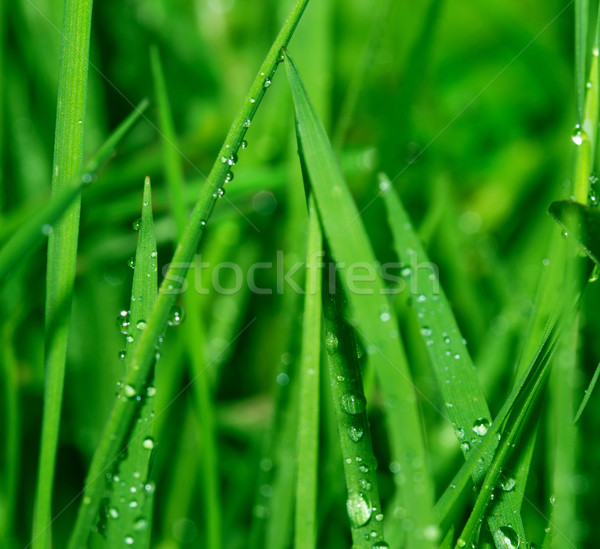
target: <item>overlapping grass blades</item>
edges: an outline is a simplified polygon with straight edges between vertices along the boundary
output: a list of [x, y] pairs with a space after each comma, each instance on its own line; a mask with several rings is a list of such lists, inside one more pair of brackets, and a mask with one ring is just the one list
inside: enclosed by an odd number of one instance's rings
[[[221, 514], [219, 496], [219, 479], [215, 422], [213, 410], [213, 398], [206, 369], [211, 359], [206, 351], [205, 328], [200, 315], [202, 308], [199, 294], [195, 292], [186, 292], [183, 299], [186, 321], [184, 328], [191, 371], [198, 415], [202, 427], [200, 435], [202, 440], [201, 470], [205, 480], [201, 486], [205, 512], [204, 516], [206, 528], [205, 540], [207, 547], [221, 547]], [[172, 117], [164, 74], [158, 49], [154, 48], [151, 52], [151, 62], [156, 93], [159, 118], [159, 127], [162, 133], [165, 178], [169, 192], [169, 200], [178, 239], [183, 235], [188, 214], [184, 198], [185, 194], [182, 160]], [[194, 273], [189, 272], [188, 281], [192, 288]]]
[[[408, 520], [416, 526], [408, 533], [407, 546], [427, 547], [431, 540], [424, 539], [427, 527], [432, 525], [431, 509], [433, 492], [426, 466], [427, 462], [414, 389], [395, 321], [387, 299], [388, 292], [375, 268], [376, 261], [357, 209], [350, 194], [326, 134], [312, 107], [291, 57], [286, 54], [286, 67], [295, 107], [298, 141], [302, 164], [314, 195], [326, 239], [333, 258], [340, 265], [339, 274], [348, 303], [347, 318], [356, 331], [369, 356], [369, 360], [375, 369], [387, 406], [386, 417], [394, 460], [399, 462], [404, 472], [401, 489]], [[358, 266], [369, 271], [368, 281], [357, 286], [353, 270]]]
[[137, 408], [136, 396], [145, 387], [155, 355], [155, 347], [166, 327], [170, 313], [185, 280], [190, 263], [203, 236], [205, 224], [211, 215], [232, 162], [237, 161], [237, 153], [242, 143], [246, 130], [256, 111], [281, 58], [281, 48], [287, 45], [307, 5], [309, 0], [298, 0], [292, 9], [279, 34], [273, 44], [237, 114], [195, 206], [174, 254], [173, 260], [161, 285], [157, 300], [132, 358], [131, 366], [123, 382], [123, 388], [112, 410], [88, 472], [83, 500], [69, 546], [74, 549], [84, 546], [96, 516], [100, 502], [102, 487], [99, 481], [105, 469], [113, 460], [128, 431]]
[[[44, 403], [39, 460], [39, 468], [35, 497], [32, 542], [33, 549], [48, 549], [51, 537], [53, 487], [61, 414], [68, 336], [71, 314], [72, 297], [77, 257], [77, 243], [79, 231], [80, 201], [75, 199], [55, 225], [49, 236], [46, 281], [45, 326], [45, 366]], [[55, 137], [52, 183], [52, 191], [55, 196], [70, 186], [74, 178], [80, 174], [83, 160], [84, 123], [86, 111], [88, 62], [92, 9], [92, 0], [66, 0], [64, 8]]]
[[21, 261], [38, 248], [46, 236], [52, 232], [52, 227], [61, 217], [73, 202], [79, 198], [81, 191], [95, 179], [97, 170], [110, 158], [119, 143], [144, 113], [149, 104], [148, 100], [143, 100], [127, 118], [113, 131], [99, 150], [87, 161], [82, 169], [75, 174], [72, 181], [56, 192], [47, 203], [43, 204], [31, 217], [27, 211], [16, 215], [24, 225], [8, 240], [0, 251], [0, 280], [4, 279]]
[[[497, 443], [493, 438], [483, 452], [480, 447], [483, 437], [487, 432], [492, 418], [467, 347], [439, 281], [439, 274], [429, 258], [413, 228], [410, 220], [387, 177], [381, 176], [380, 183], [394, 240], [394, 246], [401, 262], [409, 266], [408, 284], [413, 295], [412, 303], [438, 384], [439, 389], [446, 404], [446, 412], [453, 426], [456, 437], [465, 458], [473, 454], [477, 457], [472, 479], [476, 486], [482, 481], [491, 463]], [[494, 532], [510, 523], [521, 540], [525, 536], [520, 510], [523, 495], [522, 491], [500, 491], [493, 510], [488, 519], [490, 531]], [[457, 496], [460, 490], [453, 489]]]
[[[141, 548], [149, 547], [152, 524], [152, 512], [154, 489], [149, 477], [150, 458], [155, 442], [153, 425], [154, 405], [156, 390], [152, 382], [154, 376], [151, 375], [145, 391], [140, 394], [139, 412], [124, 448], [108, 483], [108, 500], [104, 509], [106, 525], [105, 541], [109, 547], [118, 547], [124, 545]], [[131, 359], [136, 345], [150, 315], [157, 293], [157, 249], [152, 210], [152, 203], [150, 178], [146, 177], [144, 185], [142, 212], [140, 222], [129, 313], [121, 315], [122, 331], [127, 332], [125, 354], [126, 369], [130, 369]]]

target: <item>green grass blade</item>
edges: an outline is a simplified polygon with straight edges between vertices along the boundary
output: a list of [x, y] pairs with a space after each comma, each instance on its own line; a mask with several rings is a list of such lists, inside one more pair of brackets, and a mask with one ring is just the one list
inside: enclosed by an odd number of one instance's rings
[[88, 473], [83, 501], [69, 545], [70, 549], [77, 549], [84, 545], [96, 516], [101, 496], [101, 485], [99, 480], [106, 465], [112, 461], [124, 439], [137, 407], [134, 396], [145, 386], [155, 353], [155, 346], [166, 328], [170, 312], [179, 294], [190, 264], [204, 233], [205, 224], [211, 215], [230, 167], [230, 162], [235, 162], [248, 126], [255, 114], [280, 60], [282, 47], [287, 45], [309, 0], [298, 0], [292, 9], [279, 34], [274, 42], [239, 111], [235, 118], [191, 215], [183, 235], [178, 244], [172, 261], [160, 288], [157, 300], [133, 357], [132, 368], [124, 381], [124, 389], [134, 398], [121, 398], [116, 401], [106, 426], [105, 431], [92, 460]]
[[592, 378], [585, 392], [584, 396], [575, 416], [573, 423], [577, 423], [581, 417], [582, 414], [592, 394], [599, 377], [600, 377], [600, 363], [596, 368]]
[[353, 546], [358, 549], [366, 549], [383, 543], [383, 516], [380, 503], [378, 482], [376, 474], [377, 463], [374, 457], [360, 367], [357, 356], [357, 345], [353, 330], [343, 321], [344, 309], [342, 293], [334, 291], [328, 279], [330, 274], [324, 270], [323, 297], [325, 341], [328, 358], [330, 383], [333, 399], [347, 490], [347, 511], [352, 532]]
[[[149, 546], [152, 519], [150, 515], [145, 514], [151, 506], [154, 491], [144, 489], [149, 483], [149, 465], [151, 453], [155, 442], [153, 434], [154, 396], [156, 391], [153, 385], [149, 385], [142, 396], [139, 415], [130, 434], [128, 443], [123, 453], [124, 457], [114, 472], [109, 486], [110, 500], [108, 504], [106, 538], [108, 547], [116, 547], [126, 544], [141, 548]], [[153, 216], [150, 178], [146, 177], [144, 185], [142, 213], [135, 262], [130, 307], [126, 357], [131, 357], [149, 316], [157, 294], [157, 250]], [[126, 358], [126, 366], [130, 367], [131, 360]]]
[[[446, 404], [446, 411], [453, 426], [456, 437], [465, 458], [473, 452], [478, 454], [477, 466], [473, 473], [473, 481], [476, 485], [482, 480], [491, 462], [495, 446], [493, 440], [485, 453], [477, 451], [491, 421], [491, 414], [468, 350], [448, 301], [437, 277], [437, 273], [411, 224], [410, 220], [388, 179], [382, 176], [380, 183], [394, 240], [394, 246], [401, 261], [412, 268], [409, 280], [411, 294], [418, 296], [412, 302], [438, 383], [439, 389]], [[499, 493], [494, 509], [494, 513], [489, 519], [490, 530], [495, 531], [504, 524], [510, 523], [522, 538], [525, 534], [520, 514], [520, 500], [512, 494]]]
[[576, 102], [578, 117], [578, 123], [582, 125], [584, 117], [584, 111], [586, 83], [585, 79], [586, 73], [587, 44], [589, 21], [589, 4], [588, 0], [575, 0], [575, 80]]
[[17, 358], [11, 345], [14, 338], [15, 323], [6, 323], [0, 333], [2, 344], [0, 352], [0, 382], [2, 407], [1, 411], [4, 422], [1, 447], [2, 453], [0, 458], [3, 465], [0, 475], [0, 497], [3, 501], [0, 505], [0, 539], [5, 541], [9, 547], [14, 542], [19, 478], [20, 465], [21, 415], [18, 403], [19, 397], [19, 386], [17, 377], [18, 367]]
[[322, 235], [314, 202], [311, 198], [309, 205], [309, 221], [306, 288], [302, 338], [302, 360], [300, 366], [300, 389], [298, 437], [298, 464], [296, 484], [295, 539], [295, 549], [315, 549], [317, 540], [317, 488], [318, 484], [319, 400], [321, 321], [321, 278], [318, 265], [322, 259]]
[[[49, 237], [47, 265], [45, 322], [46, 330], [44, 403], [38, 477], [36, 487], [33, 522], [32, 549], [48, 549], [51, 540], [52, 500], [56, 457], [60, 424], [70, 315], [76, 263], [79, 226], [80, 200], [75, 200], [55, 226]], [[65, 0], [60, 64], [54, 156], [52, 180], [52, 191], [55, 195], [70, 185], [72, 180], [80, 173], [83, 159], [83, 130], [86, 108], [88, 62], [92, 7], [92, 0]]]
[[52, 232], [52, 228], [72, 203], [78, 199], [83, 188], [94, 179], [96, 171], [110, 156], [123, 137], [139, 119], [148, 106], [148, 101], [144, 100], [136, 108], [115, 130], [99, 150], [88, 160], [82, 171], [78, 170], [74, 178], [63, 188], [54, 193], [49, 202], [27, 219], [24, 226], [18, 230], [4, 246], [0, 252], [0, 281], [4, 279], [21, 261], [38, 248], [46, 236]]
[[[357, 331], [374, 366], [386, 401], [397, 405], [387, 407], [386, 413], [391, 441], [393, 459], [401, 463], [404, 473], [404, 481], [401, 487], [407, 513], [406, 519], [413, 522], [415, 529], [409, 533], [411, 547], [420, 536], [422, 548], [428, 544], [422, 538], [426, 528], [432, 524], [430, 510], [433, 491], [427, 471], [423, 436], [410, 374], [395, 322], [391, 314], [384, 285], [375, 268], [376, 261], [369, 241], [326, 134], [311, 105], [292, 60], [288, 55], [286, 59], [286, 66], [296, 112], [297, 133], [301, 155], [313, 191], [327, 241], [334, 259], [342, 266], [339, 273], [349, 304], [349, 321]], [[368, 281], [356, 286], [352, 269], [357, 265], [370, 269]]]
[[[221, 513], [219, 493], [219, 480], [215, 422], [213, 409], [214, 404], [208, 377], [205, 371], [209, 360], [206, 351], [205, 329], [200, 315], [202, 308], [201, 296], [195, 292], [187, 292], [183, 297], [187, 320], [184, 329], [191, 367], [191, 375], [194, 380], [193, 388], [196, 398], [196, 406], [201, 427], [200, 436], [203, 450], [199, 467], [203, 474], [204, 481], [201, 485], [205, 514], [206, 533], [205, 538], [207, 547], [221, 547]], [[184, 198], [185, 192], [182, 159], [174, 126], [161, 60], [157, 48], [152, 48], [151, 53], [151, 62], [156, 93], [159, 118], [159, 125], [162, 135], [165, 179], [169, 190], [169, 203], [175, 223], [177, 238], [181, 238], [184, 230], [188, 214]], [[187, 281], [192, 285], [194, 273], [190, 272]]]

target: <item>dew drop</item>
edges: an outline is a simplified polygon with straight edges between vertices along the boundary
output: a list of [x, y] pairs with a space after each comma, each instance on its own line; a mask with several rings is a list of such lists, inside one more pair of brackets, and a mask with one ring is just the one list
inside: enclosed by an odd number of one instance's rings
[[242, 140], [240, 145], [241, 149], [246, 149], [248, 145], [248, 144], [246, 140]]
[[151, 437], [146, 437], [143, 442], [142, 444], [143, 448], [150, 450], [151, 450], [154, 448], [155, 444], [155, 442], [153, 438]]
[[108, 510], [108, 514], [111, 518], [116, 519], [119, 517], [119, 512], [116, 508], [112, 507]]
[[479, 418], [477, 419], [476, 419], [473, 425], [473, 430], [476, 434], [480, 436], [484, 436], [487, 432], [489, 427], [490, 427], [490, 421], [484, 418]]
[[128, 266], [133, 269], [135, 268], [135, 259], [134, 257], [130, 257], [128, 261]]
[[249, 128], [251, 124], [251, 119], [247, 119], [244, 123], [244, 127], [247, 128]]
[[118, 356], [119, 360], [124, 361], [126, 358], [126, 352], [125, 350], [121, 350], [118, 352]]
[[326, 349], [329, 354], [333, 354], [337, 351], [338, 347], [338, 339], [336, 335], [332, 332], [328, 332], [326, 335], [325, 342]]
[[357, 395], [351, 393], [347, 393], [342, 396], [342, 406], [345, 412], [351, 415], [357, 415], [361, 413], [365, 410], [365, 403], [363, 398]]
[[116, 319], [116, 327], [120, 334], [126, 335], [129, 333], [130, 319], [130, 315], [129, 311], [123, 310], [119, 314]]
[[428, 338], [431, 337], [433, 332], [432, 331], [429, 327], [424, 326], [421, 330], [421, 333], [423, 336]]
[[221, 187], [219, 187], [216, 192], [216, 196], [217, 198], [221, 198], [224, 196], [225, 192], [225, 190]]
[[140, 218], [136, 220], [135, 220], [132, 225], [134, 231], [139, 231], [141, 226], [141, 218]]
[[131, 536], [126, 536], [124, 539], [124, 543], [127, 545], [133, 545], [134, 543], [134, 538]]
[[148, 522], [145, 518], [141, 517], [135, 521], [133, 528], [137, 531], [142, 531], [146, 530], [148, 526]]
[[508, 492], [512, 491], [515, 487], [516, 485], [516, 481], [513, 477], [509, 477], [501, 481], [500, 485], [503, 491]]
[[578, 124], [577, 124], [574, 129], [571, 137], [573, 142], [576, 146], [580, 146], [583, 142], [584, 138], [582, 130], [580, 125]]
[[463, 452], [468, 452], [470, 449], [470, 443], [467, 441], [465, 441], [461, 443], [461, 448]]
[[184, 321], [185, 317], [184, 311], [181, 307], [177, 306], [173, 306], [170, 311], [168, 320], [167, 322], [169, 326], [178, 326]]
[[494, 539], [497, 547], [505, 549], [514, 549], [518, 548], [520, 544], [520, 540], [518, 534], [514, 530], [514, 529], [508, 526], [500, 527], [494, 534]]
[[427, 298], [424, 294], [422, 294], [417, 297], [417, 302], [423, 303], [424, 302], [428, 299]]
[[136, 396], [136, 392], [135, 388], [130, 385], [125, 385], [125, 388], [124, 386], [123, 391], [126, 397], [131, 398], [135, 397]]
[[389, 549], [390, 546], [385, 542], [378, 542], [372, 546], [372, 549]]
[[272, 83], [270, 79], [266, 79], [264, 84], [264, 88], [266, 89], [270, 87]]
[[228, 171], [226, 174], [225, 178], [224, 183], [228, 183], [233, 180], [234, 176], [233, 172], [232, 171]]
[[147, 397], [154, 397], [156, 394], [156, 388], [153, 386], [148, 386], [146, 390], [146, 393]]
[[363, 438], [364, 432], [362, 428], [360, 427], [353, 427], [353, 426], [348, 428], [348, 435], [350, 439], [354, 442], [358, 442]]
[[363, 526], [370, 520], [372, 511], [370, 506], [363, 495], [363, 494], [357, 491], [350, 491], [347, 500], [347, 510], [352, 526], [356, 528]]
[[143, 320], [139, 320], [136, 324], [136, 326], [137, 330], [141, 331], [145, 330], [146, 326], [146, 322]]

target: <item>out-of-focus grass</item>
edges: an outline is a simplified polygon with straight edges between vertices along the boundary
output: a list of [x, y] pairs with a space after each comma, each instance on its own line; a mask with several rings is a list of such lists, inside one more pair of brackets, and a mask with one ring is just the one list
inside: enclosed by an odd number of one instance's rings
[[[385, 171], [421, 237], [473, 361], [493, 419], [498, 415], [516, 380], [515, 365], [528, 365], [562, 287], [558, 277], [546, 282], [560, 257], [551, 251], [561, 232], [546, 212], [551, 201], [572, 195], [573, 126], [586, 118], [584, 83], [590, 73], [595, 28], [583, 2], [577, 2], [579, 17], [563, 1], [471, 4], [435, 1], [418, 4], [391, 2], [386, 15], [382, 1], [312, 1], [290, 48], [329, 136], [338, 133], [340, 163], [378, 261], [397, 261], [376, 174]], [[289, 547], [294, 537], [295, 466], [303, 300], [294, 294], [295, 284], [303, 289], [303, 267], [283, 283], [276, 263], [289, 267], [304, 259], [307, 218], [295, 153], [293, 107], [280, 69], [247, 132], [234, 174], [217, 206], [187, 284], [204, 334], [197, 337], [198, 355], [190, 355], [196, 331], [185, 324], [168, 332], [161, 350], [156, 381], [167, 393], [157, 396], [155, 460], [149, 473], [157, 486], [151, 547], [192, 547], [203, 541], [211, 512], [203, 463], [207, 441], [198, 402], [201, 391], [188, 385], [204, 363], [218, 462], [211, 479], [219, 493], [220, 534], [224, 548]], [[185, 208], [167, 185], [169, 157], [164, 107], [156, 100], [82, 194], [81, 226], [53, 502], [53, 543], [65, 547], [74, 523], [78, 495], [122, 376], [118, 353], [123, 345], [113, 320], [128, 298], [136, 238], [131, 226], [139, 216], [139, 182], [151, 174], [160, 272], [172, 256], [182, 224], [172, 212], [193, 206], [247, 89], [292, 4], [291, 0], [126, 3], [109, 0], [94, 5], [85, 147], [88, 159], [142, 98], [155, 96], [150, 47], [160, 52], [183, 180]], [[581, 313], [559, 353], [570, 358], [549, 385], [551, 399], [540, 401], [533, 416], [507, 465], [523, 498], [521, 515], [528, 540], [540, 545], [549, 527], [556, 547], [595, 547], [600, 543], [593, 519], [600, 448], [593, 436], [600, 428], [599, 400], [592, 394], [576, 426], [569, 426], [600, 358], [600, 334], [595, 321], [600, 287], [590, 282], [581, 302]], [[50, 187], [63, 0], [0, 5], [0, 226], [3, 242], [18, 229], [8, 225], [18, 212], [37, 212]], [[0, 289], [2, 346], [0, 376], [0, 545], [11, 549], [30, 543], [43, 399], [45, 252], [37, 250], [11, 271]], [[395, 302], [427, 443], [427, 464], [437, 499], [462, 465], [460, 452], [416, 317], [405, 301], [416, 296], [401, 272], [419, 262], [389, 271], [407, 289]], [[348, 547], [350, 538], [344, 481], [328, 392], [321, 390], [317, 539], [331, 549]], [[402, 474], [390, 451], [386, 404], [367, 364], [365, 372], [366, 394], [385, 525], [404, 518], [406, 511], [393, 496]], [[468, 492], [454, 521], [454, 543], [476, 499]], [[586, 181], [596, 157], [592, 146], [589, 167], [579, 170]], [[481, 543], [494, 543], [494, 536], [483, 527]], [[248, 289], [251, 272], [256, 291]]]

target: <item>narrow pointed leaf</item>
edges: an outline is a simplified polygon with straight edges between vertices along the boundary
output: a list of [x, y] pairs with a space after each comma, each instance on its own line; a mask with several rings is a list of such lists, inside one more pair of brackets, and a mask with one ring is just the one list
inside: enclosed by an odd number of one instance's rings
[[[409, 533], [410, 537], [421, 536], [425, 528], [431, 524], [431, 502], [433, 493], [426, 467], [426, 459], [423, 435], [416, 403], [416, 396], [395, 319], [392, 315], [387, 296], [388, 292], [376, 267], [376, 259], [357, 210], [327, 136], [310, 102], [291, 57], [286, 55], [286, 67], [295, 107], [298, 139], [301, 156], [315, 199], [326, 239], [334, 260], [340, 265], [339, 274], [348, 302], [347, 316], [363, 343], [379, 379], [380, 385], [388, 405], [386, 413], [391, 441], [393, 459], [402, 464], [405, 481], [401, 487], [407, 511], [407, 519], [417, 527]], [[416, 540], [410, 539], [409, 546], [413, 546]]]

